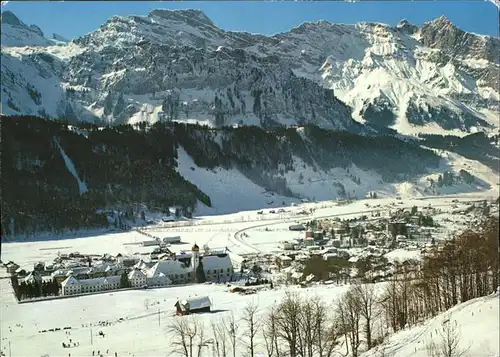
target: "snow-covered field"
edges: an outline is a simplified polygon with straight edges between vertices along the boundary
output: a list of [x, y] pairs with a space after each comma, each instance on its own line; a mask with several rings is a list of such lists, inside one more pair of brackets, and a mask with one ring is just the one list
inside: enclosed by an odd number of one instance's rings
[[[243, 307], [252, 301], [259, 305], [260, 313], [264, 314], [275, 302], [279, 302], [285, 294], [286, 289], [265, 291], [255, 295], [244, 296], [226, 292], [224, 285], [196, 285], [149, 290], [131, 291], [90, 296], [82, 298], [74, 298], [19, 305], [15, 302], [8, 280], [4, 279], [0, 281], [1, 301], [1, 350], [8, 355], [9, 341], [12, 356], [26, 357], [47, 355], [52, 356], [92, 356], [92, 351], [99, 351], [106, 356], [113, 356], [116, 351], [118, 356], [172, 356], [172, 347], [167, 329], [174, 319], [183, 317], [174, 317], [174, 305], [178, 298], [207, 295], [212, 299], [214, 312], [196, 316], [205, 322], [207, 339], [211, 338], [209, 323], [233, 312], [237, 320], [241, 319]], [[325, 286], [320, 288], [302, 289], [294, 287], [288, 288], [304, 296], [318, 295], [328, 301], [332, 301], [346, 290], [347, 286]], [[79, 342], [80, 346], [69, 349], [61, 347], [63, 342], [68, 343], [70, 338], [75, 342]], [[104, 327], [81, 327], [90, 324], [97, 325], [99, 321], [110, 321], [112, 325]], [[61, 331], [38, 333], [38, 331], [50, 329], [60, 327]], [[68, 326], [72, 327], [70, 336], [66, 335], [62, 328]], [[265, 347], [261, 344], [256, 351], [264, 353]], [[202, 356], [211, 356], [211, 350], [205, 350]], [[105, 333], [105, 338], [97, 336], [100, 330]], [[118, 318], [124, 318], [123, 322], [117, 323]], [[241, 348], [237, 355], [243, 355]], [[146, 309], [146, 303], [152, 306]], [[109, 354], [104, 353], [109, 348]]]
[[[166, 327], [172, 322], [175, 302], [178, 298], [200, 295], [210, 295], [217, 313], [204, 315], [200, 318], [208, 325], [211, 319], [223, 316], [231, 310], [238, 319], [246, 302], [254, 300], [264, 314], [271, 305], [283, 297], [285, 290], [264, 291], [255, 295], [245, 296], [228, 293], [224, 285], [191, 285], [149, 290], [117, 292], [83, 297], [24, 304], [16, 304], [8, 279], [0, 279], [1, 305], [1, 350], [8, 355], [9, 342], [12, 356], [72, 356], [91, 356], [93, 351], [105, 352], [109, 348], [109, 357], [117, 352], [119, 356], [151, 356], [168, 355], [172, 350]], [[271, 214], [268, 207], [261, 215], [254, 210], [224, 215], [199, 217], [190, 222], [194, 225], [183, 227], [172, 227], [172, 223], [153, 226], [148, 232], [159, 237], [180, 235], [184, 244], [171, 246], [171, 250], [178, 251], [190, 248], [193, 243], [200, 245], [207, 244], [212, 248], [227, 247], [237, 254], [273, 251], [280, 241], [297, 237], [299, 233], [286, 231], [290, 223], [316, 218], [339, 216], [344, 218], [367, 213], [372, 210], [389, 210], [389, 204], [397, 201], [391, 198], [359, 200], [343, 206], [333, 201], [303, 204], [299, 207], [285, 207], [286, 212]], [[127, 254], [151, 252], [151, 247], [144, 248], [136, 244], [148, 238], [133, 231], [84, 237], [62, 238], [44, 241], [8, 243], [2, 244], [1, 258], [4, 262], [12, 260], [26, 268], [31, 268], [38, 260], [51, 261], [58, 252]], [[486, 298], [477, 303], [468, 303], [469, 308], [456, 308], [457, 319], [462, 319], [473, 326], [480, 326], [482, 320], [489, 324], [484, 333], [474, 339], [474, 347], [478, 352], [482, 347], [494, 354], [476, 354], [472, 356], [494, 356], [498, 351], [491, 344], [484, 346], [498, 328], [491, 316], [498, 317], [498, 298], [494, 300]], [[455, 204], [452, 200], [457, 199], [462, 202], [496, 198], [499, 193], [492, 191], [440, 197], [403, 198], [397, 208], [416, 206], [421, 207], [430, 206], [448, 208]], [[415, 348], [420, 351], [419, 342], [433, 329], [422, 326], [421, 330], [404, 331], [390, 340], [392, 356], [412, 356]], [[346, 286], [318, 286], [306, 289], [290, 288], [301, 294], [321, 296], [330, 301], [345, 291]], [[392, 252], [390, 259], [417, 257], [416, 252], [402, 250]], [[110, 326], [93, 328], [92, 346], [90, 337], [91, 328], [82, 326], [104, 320], [112, 322]], [[41, 333], [37, 331], [66, 326], [72, 326], [70, 337], [63, 331]], [[296, 211], [315, 207], [314, 215], [309, 216], [294, 216]], [[69, 338], [80, 343], [78, 347], [63, 349], [62, 342], [68, 342]], [[96, 335], [101, 330], [107, 335], [103, 338]], [[157, 305], [146, 308], [146, 302]], [[475, 332], [474, 327], [464, 326], [471, 331]], [[264, 352], [263, 343], [258, 351]], [[113, 323], [123, 317], [123, 322]], [[401, 340], [395, 339], [402, 334]], [[473, 336], [471, 332], [464, 336]]]
[[[189, 250], [195, 242], [200, 246], [208, 244], [210, 248], [221, 248], [226, 247], [238, 254], [252, 253], [275, 250], [281, 241], [298, 237], [298, 233], [287, 231], [290, 224], [322, 218], [339, 216], [344, 219], [380, 210], [385, 211], [389, 209], [419, 207], [451, 208], [454, 204], [452, 200], [457, 199], [461, 202], [469, 202], [485, 199], [496, 199], [499, 194], [495, 191], [437, 197], [404, 198], [401, 205], [389, 206], [389, 204], [397, 201], [391, 198], [371, 199], [354, 201], [349, 204], [339, 206], [335, 201], [326, 201], [315, 203], [305, 203], [295, 207], [284, 207], [286, 212], [271, 214], [268, 207], [260, 215], [255, 210], [216, 216], [203, 216], [191, 221], [190, 226], [174, 227], [175, 223], [165, 223], [151, 227], [146, 231], [160, 238], [180, 235], [183, 244], [171, 246], [172, 251]], [[119, 253], [125, 254], [144, 253], [152, 251], [150, 247], [141, 247], [140, 242], [150, 239], [135, 231], [79, 237], [59, 237], [53, 240], [2, 243], [1, 259], [5, 262], [11, 260], [25, 268], [32, 268], [33, 264], [41, 260], [52, 260], [58, 252], [69, 254], [73, 252], [102, 254], [107, 253], [115, 255]], [[315, 208], [314, 214], [306, 216], [295, 215], [299, 210]], [[249, 237], [241, 236], [244, 231]], [[270, 231], [265, 231], [266, 226]]]

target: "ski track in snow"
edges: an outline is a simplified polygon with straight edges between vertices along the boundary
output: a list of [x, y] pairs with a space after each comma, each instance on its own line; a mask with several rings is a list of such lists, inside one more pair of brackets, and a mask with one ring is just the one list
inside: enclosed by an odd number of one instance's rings
[[79, 187], [79, 191], [80, 195], [81, 195], [87, 192], [88, 190], [86, 183], [80, 180], [80, 179], [74, 165], [72, 161], [67, 155], [56, 138], [53, 138], [60, 151], [65, 163], [66, 167], [70, 173], [74, 176], [77, 181]]

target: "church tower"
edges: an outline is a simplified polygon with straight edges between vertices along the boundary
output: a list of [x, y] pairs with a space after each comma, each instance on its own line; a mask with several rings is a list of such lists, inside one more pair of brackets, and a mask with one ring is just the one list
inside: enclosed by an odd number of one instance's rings
[[197, 270], [199, 266], [200, 262], [199, 250], [199, 246], [195, 243], [192, 248], [191, 264], [192, 272], [192, 280], [193, 282], [197, 282]]

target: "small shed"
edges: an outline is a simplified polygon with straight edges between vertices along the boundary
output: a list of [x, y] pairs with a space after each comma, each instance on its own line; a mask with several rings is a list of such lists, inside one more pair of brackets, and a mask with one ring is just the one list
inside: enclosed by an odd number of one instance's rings
[[179, 236], [172, 236], [170, 237], [165, 237], [163, 238], [163, 242], [167, 244], [180, 244], [181, 242], [181, 237]]
[[307, 229], [303, 226], [305, 225], [299, 224], [292, 224], [294, 225], [290, 225], [289, 228], [290, 231], [303, 231]]
[[181, 316], [190, 314], [195, 313], [210, 312], [212, 304], [208, 296], [199, 297], [191, 298], [183, 300], [178, 300], [174, 306], [176, 307], [176, 314]]

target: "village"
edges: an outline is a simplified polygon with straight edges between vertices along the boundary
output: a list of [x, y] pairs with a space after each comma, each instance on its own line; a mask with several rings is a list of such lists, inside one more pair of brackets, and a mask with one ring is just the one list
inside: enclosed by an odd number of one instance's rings
[[[200, 248], [196, 243], [186, 250], [181, 236], [156, 237], [144, 230], [139, 232], [148, 239], [135, 244], [141, 246], [142, 251], [134, 254], [93, 254], [74, 252], [68, 254], [59, 252], [49, 265], [42, 261], [35, 263], [31, 271], [11, 261], [3, 264], [11, 278], [14, 293], [18, 301], [40, 301], [46, 299], [81, 296], [121, 290], [162, 288], [177, 285], [211, 283], [229, 285], [230, 291], [246, 294], [253, 294], [259, 289], [281, 285], [298, 284], [302, 286], [348, 282], [358, 279], [364, 282], [377, 282], [389, 278], [398, 264], [417, 259], [433, 249], [437, 241], [446, 239], [453, 233], [447, 223], [458, 230], [477, 222], [483, 216], [490, 214], [497, 206], [487, 201], [471, 203], [454, 203], [451, 207], [452, 216], [431, 205], [423, 207], [400, 208], [398, 199], [382, 207], [378, 204], [365, 203], [365, 207], [374, 210], [370, 213], [342, 219], [338, 217], [321, 219], [312, 218], [313, 211], [298, 207], [297, 216], [304, 217], [287, 227], [255, 229], [240, 233], [239, 239], [250, 241], [271, 234], [289, 238], [280, 240], [268, 251], [237, 253], [227, 247], [212, 249], [206, 244]], [[189, 305], [189, 301], [183, 298], [177, 309], [181, 314], [181, 306]], [[272, 215], [276, 212], [258, 211], [258, 215]], [[403, 257], [390, 258], [403, 252]], [[207, 308], [207, 298], [201, 308]], [[192, 300], [191, 305], [200, 305]]]
[[[39, 352], [19, 342], [18, 336], [31, 335], [47, 353], [57, 351], [56, 355], [112, 357], [152, 354], [156, 351], [171, 351], [171, 345], [160, 345], [176, 335], [170, 330], [175, 324], [187, 324], [189, 320], [206, 326], [223, 322], [227, 327], [232, 315], [240, 322], [246, 305], [254, 303], [264, 315], [290, 293], [310, 297], [318, 295], [327, 301], [360, 284], [372, 285], [378, 289], [405, 274], [417, 274], [427, 256], [433, 256], [456, 234], [480, 225], [489, 217], [498, 215], [498, 198], [461, 198], [409, 199], [381, 198], [350, 202], [344, 201], [303, 202], [297, 205], [243, 212], [237, 214], [189, 220], [183, 219], [163, 220], [164, 213], [159, 213], [159, 222], [96, 236], [37, 242], [22, 242], [6, 246], [2, 254], [1, 284], [7, 313], [15, 324], [4, 324], [5, 339], [0, 352], [6, 355], [34, 355]], [[146, 338], [152, 330], [155, 337], [153, 346], [121, 346], [122, 334], [126, 332], [129, 339]], [[204, 354], [209, 355], [214, 347], [209, 337], [203, 344]], [[28, 317], [35, 313], [47, 316], [31, 326]], [[23, 319], [18, 318], [20, 311], [33, 311]], [[146, 218], [156, 221], [151, 211]], [[70, 314], [60, 314], [61, 310], [74, 312]], [[179, 316], [197, 315], [186, 319]]]

